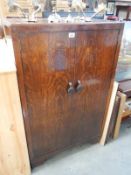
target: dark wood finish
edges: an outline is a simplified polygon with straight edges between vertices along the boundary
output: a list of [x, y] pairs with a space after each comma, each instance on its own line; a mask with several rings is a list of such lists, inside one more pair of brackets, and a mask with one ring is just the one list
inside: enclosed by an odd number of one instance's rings
[[112, 113], [110, 122], [107, 136], [106, 141], [107, 142], [108, 142], [112, 139], [113, 139], [114, 132], [116, 124], [118, 114], [120, 106], [120, 100], [121, 100], [119, 96], [117, 95], [116, 95], [114, 107], [113, 108], [113, 112]]
[[126, 5], [117, 5], [116, 8], [116, 16], [120, 17], [119, 16], [119, 13], [122, 9], [122, 11], [126, 11], [127, 12], [126, 17], [125, 21], [126, 20], [129, 21], [130, 20], [129, 16], [130, 18], [131, 8], [131, 4], [130, 6], [128, 5], [124, 6]]
[[[95, 143], [99, 141], [102, 131], [105, 118], [105, 115], [109, 101], [109, 97], [114, 79], [115, 72], [123, 29], [123, 23], [107, 23], [73, 24], [52, 24], [40, 23], [38, 24], [16, 24], [12, 25], [12, 34], [15, 52], [18, 75], [18, 80], [23, 112], [31, 165], [34, 166], [41, 163], [48, 158], [56, 153], [79, 144], [88, 143]], [[69, 38], [69, 33], [74, 32], [76, 36], [73, 38]], [[75, 91], [72, 93], [72, 89], [68, 89], [72, 87]]]
[[5, 31], [6, 36], [7, 35], [11, 35], [10, 26], [7, 26], [5, 25], [3, 30], [3, 26], [1, 24], [0, 26], [0, 39], [4, 38], [4, 29]]
[[128, 97], [126, 98], [130, 98], [131, 96], [131, 79], [127, 80], [124, 80], [119, 82], [119, 91], [123, 93]]
[[4, 34], [2, 26], [0, 26], [0, 38], [1, 40], [4, 36]]

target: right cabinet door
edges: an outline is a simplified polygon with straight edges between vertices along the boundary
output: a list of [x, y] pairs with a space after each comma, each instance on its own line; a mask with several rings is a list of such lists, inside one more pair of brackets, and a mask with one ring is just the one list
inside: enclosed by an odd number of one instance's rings
[[92, 31], [83, 31], [77, 32], [76, 37], [76, 43], [75, 76], [75, 80], [77, 93], [75, 94], [76, 102], [78, 107], [77, 110], [81, 111], [79, 127], [77, 135], [80, 135], [79, 139], [85, 140], [86, 138], [89, 140], [98, 141], [101, 134], [102, 124], [104, 118], [102, 117], [105, 115], [105, 111], [108, 99], [111, 83], [114, 67], [115, 61], [115, 57], [119, 32], [118, 30], [96, 30]]

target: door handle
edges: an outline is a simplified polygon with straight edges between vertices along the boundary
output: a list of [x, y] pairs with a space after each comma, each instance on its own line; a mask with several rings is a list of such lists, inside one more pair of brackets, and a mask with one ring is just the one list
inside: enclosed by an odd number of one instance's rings
[[76, 88], [76, 92], [81, 92], [83, 89], [84, 88], [83, 85], [82, 85], [80, 80], [78, 80], [77, 83]]
[[72, 82], [69, 82], [67, 90], [67, 92], [70, 96], [71, 95], [75, 93], [75, 89]]

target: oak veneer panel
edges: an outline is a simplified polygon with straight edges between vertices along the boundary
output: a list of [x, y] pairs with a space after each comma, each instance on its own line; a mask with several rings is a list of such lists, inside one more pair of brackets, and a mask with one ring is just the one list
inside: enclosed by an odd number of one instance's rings
[[105, 145], [108, 135], [111, 120], [113, 109], [115, 102], [116, 95], [118, 88], [118, 82], [114, 82], [114, 84], [112, 92], [112, 96], [111, 97], [109, 106], [107, 115], [105, 125], [102, 136], [100, 142], [101, 145]]
[[[19, 87], [25, 124], [27, 140], [31, 163], [33, 167], [57, 153], [73, 146], [85, 143], [95, 143], [99, 141], [102, 133], [107, 107], [109, 103], [109, 98], [112, 88], [120, 45], [123, 28], [123, 23], [105, 23], [73, 24], [51, 24], [42, 23], [38, 24], [17, 24], [12, 25], [12, 31], [18, 74]], [[72, 95], [68, 95], [67, 91], [68, 83], [71, 82], [76, 91], [78, 79], [80, 80], [83, 88], [81, 92], [76, 92]], [[75, 37], [69, 38], [69, 33], [74, 31]]]
[[11, 72], [13, 73], [0, 73], [0, 175], [30, 175], [30, 168], [28, 154], [24, 128], [23, 124], [23, 120], [20, 101], [19, 96], [17, 81], [16, 72]]

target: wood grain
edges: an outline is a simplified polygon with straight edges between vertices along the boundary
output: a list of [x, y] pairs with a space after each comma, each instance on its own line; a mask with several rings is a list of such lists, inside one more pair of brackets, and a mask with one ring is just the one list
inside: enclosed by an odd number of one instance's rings
[[118, 138], [121, 124], [123, 111], [124, 111], [126, 99], [127, 99], [126, 95], [124, 93], [118, 92], [118, 94], [120, 97], [121, 98], [120, 105], [118, 113], [118, 115], [115, 128], [114, 133], [114, 134], [113, 138], [116, 139]]
[[0, 74], [0, 174], [3, 175], [30, 175], [30, 168], [28, 154], [24, 128], [21, 108], [18, 90], [16, 72], [11, 72], [13, 73], [6, 73]]
[[[37, 24], [12, 24], [12, 33], [14, 45], [18, 74], [19, 87], [23, 112], [31, 165], [36, 166], [55, 154], [75, 145], [86, 143], [98, 142], [101, 136], [105, 119], [106, 109], [108, 105], [109, 95], [112, 89], [112, 84], [114, 77], [116, 64], [117, 64], [120, 41], [122, 35], [123, 25], [122, 23], [91, 23], [87, 25], [85, 24], [54, 24], [41, 23]], [[69, 95], [67, 92], [68, 83], [71, 82], [76, 91], [78, 84], [79, 79], [83, 88], [81, 92], [75, 91], [74, 95]], [[75, 33], [75, 37], [69, 39], [69, 33], [71, 32]]]
[[108, 132], [111, 119], [111, 116], [112, 114], [115, 101], [117, 91], [118, 87], [118, 83], [116, 82], [114, 82], [112, 93], [112, 95], [110, 101], [110, 105], [109, 106], [107, 115], [105, 125], [102, 136], [100, 142], [101, 145], [105, 145], [107, 137]]

